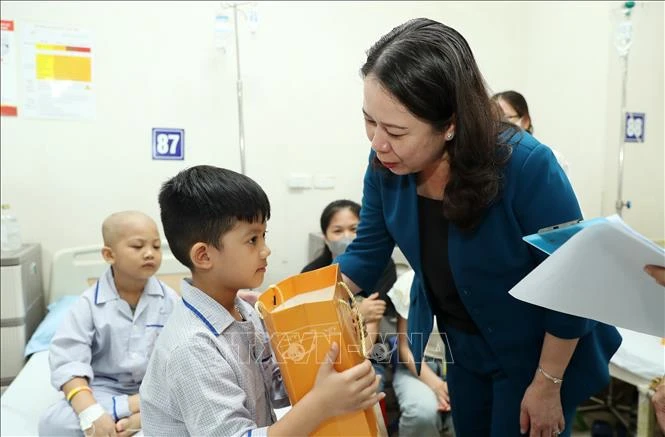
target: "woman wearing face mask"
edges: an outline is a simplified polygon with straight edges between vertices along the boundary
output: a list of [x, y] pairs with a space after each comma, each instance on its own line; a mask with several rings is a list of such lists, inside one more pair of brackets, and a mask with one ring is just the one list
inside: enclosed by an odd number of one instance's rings
[[324, 238], [325, 245], [321, 254], [304, 268], [303, 272], [309, 271], [330, 265], [335, 257], [344, 252], [346, 248], [355, 237], [356, 233], [356, 229], [359, 221], [360, 205], [350, 200], [335, 200], [326, 206], [323, 211], [320, 218], [320, 225]]
[[[360, 213], [360, 205], [350, 200], [336, 200], [327, 205], [322, 212], [320, 219], [320, 226], [324, 237], [325, 245], [321, 254], [315, 259], [302, 269], [302, 273], [330, 265], [337, 256], [343, 253], [356, 235], [356, 230], [358, 226]], [[393, 260], [389, 259], [376, 285], [372, 288], [373, 292], [358, 304], [365, 321], [370, 344], [374, 344], [378, 337], [379, 329], [379, 324], [386, 310], [387, 301], [389, 303], [388, 314], [395, 315], [394, 308], [386, 295], [396, 280], [396, 268]], [[384, 363], [374, 363], [375, 371], [381, 376], [384, 372]], [[378, 390], [382, 391], [382, 381]]]

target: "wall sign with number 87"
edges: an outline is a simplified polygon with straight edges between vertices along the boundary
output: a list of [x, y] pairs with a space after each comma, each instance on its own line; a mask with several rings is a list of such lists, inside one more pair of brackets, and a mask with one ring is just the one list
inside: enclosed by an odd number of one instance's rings
[[184, 160], [184, 129], [152, 128], [152, 156], [154, 160]]

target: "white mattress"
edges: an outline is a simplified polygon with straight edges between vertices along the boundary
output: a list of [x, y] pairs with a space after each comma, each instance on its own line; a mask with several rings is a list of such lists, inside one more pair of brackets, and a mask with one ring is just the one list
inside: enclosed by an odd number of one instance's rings
[[621, 346], [612, 359], [611, 363], [620, 368], [628, 371], [646, 381], [665, 375], [665, 346], [661, 338], [621, 328], [618, 329], [623, 339]]
[[48, 351], [34, 353], [15, 379], [0, 397], [1, 405], [0, 436], [37, 436], [39, 418], [44, 411], [63, 396], [61, 392], [56, 391], [50, 383], [50, 374], [48, 360]]
[[[51, 386], [48, 359], [48, 350], [33, 354], [21, 371], [0, 398], [1, 404], [0, 436], [37, 436], [39, 419], [42, 413], [52, 404], [63, 397], [62, 393], [57, 391]], [[281, 418], [291, 407], [276, 410], [277, 417]]]

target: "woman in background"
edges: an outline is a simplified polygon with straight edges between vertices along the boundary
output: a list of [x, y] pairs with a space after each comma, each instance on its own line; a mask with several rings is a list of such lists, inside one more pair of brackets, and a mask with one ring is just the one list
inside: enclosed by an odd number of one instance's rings
[[[356, 231], [360, 218], [360, 205], [350, 200], [334, 200], [324, 208], [320, 218], [320, 225], [324, 238], [325, 245], [320, 255], [302, 269], [302, 273], [328, 266], [333, 263], [334, 258], [343, 253], [356, 235]], [[378, 338], [380, 322], [386, 310], [387, 302], [390, 306], [388, 312], [393, 315], [395, 309], [386, 295], [397, 279], [395, 265], [392, 259], [389, 259], [377, 283], [370, 289], [374, 291], [359, 302], [359, 308], [364, 318], [370, 344], [374, 344]], [[379, 391], [383, 391], [383, 376], [385, 372], [385, 363], [378, 362], [371, 358], [376, 373], [382, 377], [379, 387]]]
[[[360, 205], [354, 201], [342, 199], [333, 201], [324, 208], [320, 218], [320, 225], [325, 244], [320, 255], [303, 268], [302, 273], [328, 266], [332, 263], [334, 258], [343, 253], [356, 235], [356, 231], [360, 218]], [[387, 293], [396, 281], [396, 268], [393, 260], [389, 259], [384, 271], [373, 289], [375, 291], [365, 300], [376, 301], [371, 305], [365, 304], [369, 310], [365, 318], [367, 322], [379, 321], [386, 308], [386, 302], [391, 301], [387, 298]]]
[[[513, 90], [509, 90], [495, 94], [492, 98], [499, 106], [505, 119], [509, 122], [520, 127], [533, 135], [534, 129], [527, 102], [523, 95]], [[552, 148], [552, 151], [560, 165], [566, 174], [569, 175], [570, 166], [568, 162], [562, 154]]]

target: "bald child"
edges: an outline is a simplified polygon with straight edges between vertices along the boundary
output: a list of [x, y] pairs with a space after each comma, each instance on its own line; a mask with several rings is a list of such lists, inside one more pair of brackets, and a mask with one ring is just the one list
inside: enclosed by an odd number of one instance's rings
[[109, 267], [94, 285], [84, 291], [58, 328], [49, 349], [49, 357], [52, 385], [65, 396], [45, 412], [40, 421], [38, 433], [42, 436], [129, 436], [140, 430], [139, 389], [156, 339], [170, 314], [178, 295], [154, 276], [161, 264], [161, 239], [155, 221], [139, 211], [124, 211], [115, 213], [106, 218], [102, 225], [103, 248], [102, 255]]

